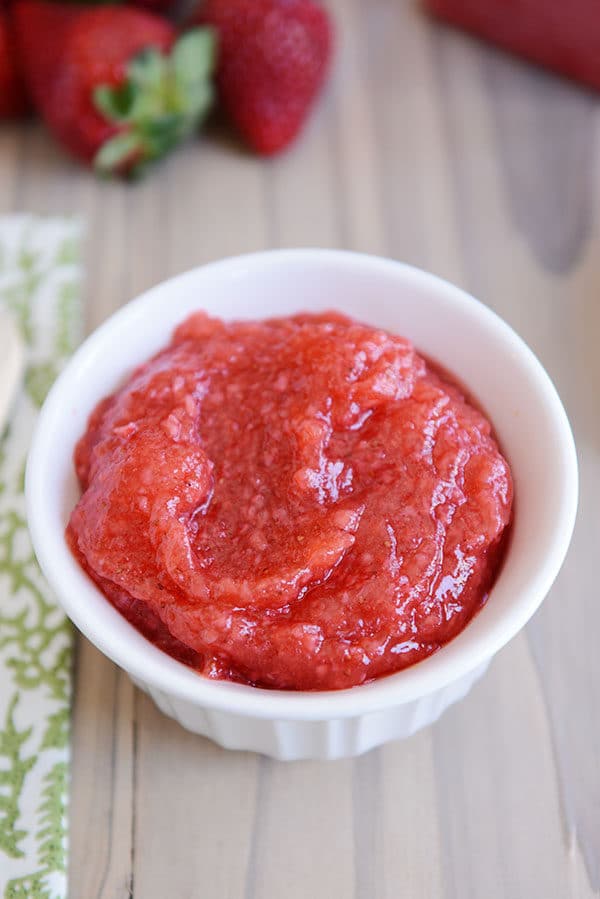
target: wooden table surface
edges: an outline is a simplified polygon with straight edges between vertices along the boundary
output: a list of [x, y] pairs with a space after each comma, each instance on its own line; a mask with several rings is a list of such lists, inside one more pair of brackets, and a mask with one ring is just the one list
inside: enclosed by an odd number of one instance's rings
[[87, 326], [93, 328], [118, 306], [155, 282], [200, 263], [230, 254], [279, 246], [344, 247], [391, 256], [425, 267], [469, 289], [507, 319], [532, 346], [556, 381], [576, 431], [582, 478], [580, 512], [573, 545], [553, 592], [530, 626], [500, 654], [470, 696], [423, 733], [352, 760], [330, 763], [278, 763], [255, 755], [226, 752], [163, 717], [126, 677], [82, 639], [77, 648], [71, 811], [71, 899], [310, 899], [407, 897], [559, 899], [597, 895], [600, 884], [600, 599], [598, 592], [600, 477], [600, 109], [598, 97], [425, 20], [414, 4], [399, 0], [331, 0], [339, 31], [339, 50], [332, 85], [304, 137], [288, 155], [269, 163], [247, 155], [216, 128], [176, 155], [138, 186], [102, 183], [67, 159], [36, 124], [0, 130], [0, 211], [79, 212], [88, 222]]

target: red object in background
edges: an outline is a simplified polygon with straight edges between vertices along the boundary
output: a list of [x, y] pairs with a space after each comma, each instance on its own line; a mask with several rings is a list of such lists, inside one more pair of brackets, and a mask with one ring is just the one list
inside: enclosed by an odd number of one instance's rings
[[171, 23], [146, 11], [128, 6], [92, 6], [30, 0], [20, 0], [13, 8], [18, 49], [33, 102], [52, 132], [69, 151], [104, 174], [138, 174], [145, 164], [166, 154], [195, 130], [212, 99], [211, 73], [214, 54], [214, 42], [211, 32], [197, 29], [180, 37]]
[[91, 162], [104, 144], [119, 134], [120, 126], [111, 121], [96, 108], [93, 99], [94, 88], [99, 84], [117, 87], [126, 80], [128, 61], [145, 47], [152, 46], [162, 51], [170, 50], [176, 33], [170, 24], [140, 10], [124, 7], [103, 6], [98, 7], [30, 0], [22, 0], [13, 7], [17, 41], [23, 68], [34, 103], [50, 129], [70, 152], [84, 161]]
[[447, 21], [528, 59], [600, 90], [600, 0], [477, 0], [424, 0], [426, 7], [434, 14]]
[[29, 108], [28, 100], [25, 88], [18, 69], [13, 36], [11, 24], [7, 15], [0, 6], [0, 119], [17, 118], [26, 114]]
[[221, 99], [232, 120], [251, 146], [259, 153], [267, 155], [279, 152], [293, 141], [301, 129], [326, 77], [331, 54], [333, 31], [331, 20], [326, 10], [311, 0], [204, 0], [194, 18], [196, 23], [212, 25], [217, 31], [219, 49], [217, 79]]

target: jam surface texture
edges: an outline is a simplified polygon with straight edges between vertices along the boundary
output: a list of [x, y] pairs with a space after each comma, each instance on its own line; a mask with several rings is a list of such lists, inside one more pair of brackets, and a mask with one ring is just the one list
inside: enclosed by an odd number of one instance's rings
[[169, 346], [137, 369], [121, 389], [98, 404], [76, 449], [74, 461], [83, 492], [66, 529], [69, 543], [83, 567], [117, 609], [157, 646], [209, 677], [230, 679], [264, 687], [301, 690], [343, 689], [399, 670], [430, 655], [460, 632], [485, 602], [500, 563], [512, 505], [512, 478], [485, 416], [466, 400], [462, 392], [433, 369], [406, 339], [332, 313], [250, 322], [225, 323], [198, 312], [178, 327]]

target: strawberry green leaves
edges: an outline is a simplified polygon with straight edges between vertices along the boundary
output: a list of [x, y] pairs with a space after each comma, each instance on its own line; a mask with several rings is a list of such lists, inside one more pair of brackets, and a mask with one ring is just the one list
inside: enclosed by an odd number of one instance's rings
[[98, 111], [110, 122], [118, 128], [118, 133], [101, 146], [94, 159], [95, 169], [104, 174], [120, 174], [140, 175], [149, 163], [162, 157], [197, 130], [210, 108], [214, 95], [212, 76], [216, 59], [216, 42], [213, 30], [209, 28], [194, 28], [179, 38], [168, 56], [152, 47], [143, 50], [130, 60], [125, 81], [117, 87], [99, 86], [94, 91], [94, 103]]

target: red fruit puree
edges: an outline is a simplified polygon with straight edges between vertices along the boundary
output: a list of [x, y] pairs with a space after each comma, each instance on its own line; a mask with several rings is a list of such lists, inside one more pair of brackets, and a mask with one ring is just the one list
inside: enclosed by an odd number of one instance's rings
[[485, 602], [498, 568], [512, 504], [512, 478], [485, 417], [417, 353], [408, 340], [331, 313], [251, 322], [224, 323], [197, 312], [177, 329], [169, 346], [136, 370], [124, 386], [97, 406], [74, 455], [83, 493], [66, 530], [70, 544], [84, 568], [116, 607], [154, 643], [207, 676], [281, 689], [322, 690], [350, 687], [406, 667], [430, 655], [458, 634]]

